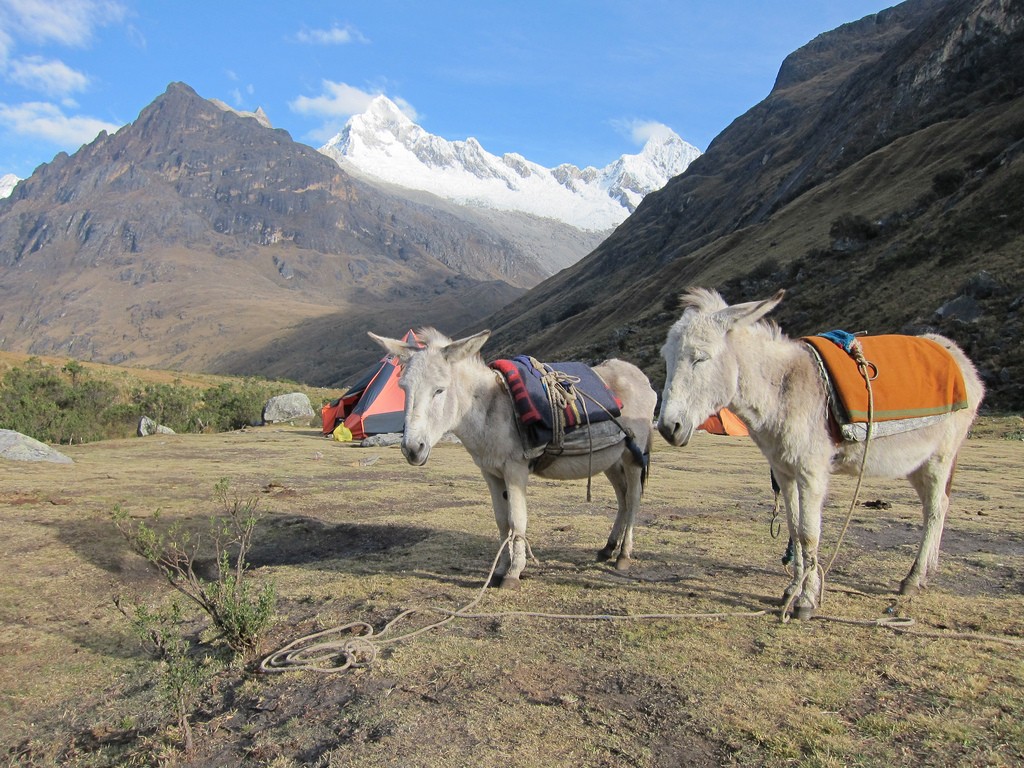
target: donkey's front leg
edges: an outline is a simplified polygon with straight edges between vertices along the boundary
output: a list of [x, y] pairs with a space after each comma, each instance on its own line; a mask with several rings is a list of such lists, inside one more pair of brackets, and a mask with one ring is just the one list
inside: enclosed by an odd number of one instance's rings
[[821, 582], [817, 564], [817, 556], [820, 533], [821, 509], [824, 498], [823, 485], [813, 477], [803, 474], [793, 477], [783, 470], [773, 468], [773, 472], [780, 487], [780, 492], [786, 507], [789, 537], [793, 545], [793, 578], [784, 591], [782, 599], [783, 612], [791, 612], [794, 618], [809, 619], [817, 608]]
[[802, 620], [811, 618], [819, 606], [821, 590], [821, 571], [818, 562], [822, 509], [824, 502], [824, 485], [819, 478], [812, 477], [797, 480], [799, 501], [798, 524], [796, 534], [796, 562], [798, 594], [792, 604], [792, 614], [794, 618]]
[[776, 478], [780, 488], [779, 492], [785, 508], [789, 540], [792, 550], [793, 578], [784, 590], [781, 602], [783, 606], [787, 605], [794, 594], [798, 592], [803, 573], [803, 559], [799, 536], [799, 497], [795, 479], [781, 473], [773, 468], [773, 473]]
[[501, 585], [510, 565], [510, 547], [506, 544], [509, 532], [509, 514], [508, 497], [504, 477], [484, 471], [483, 475], [487, 483], [491, 498], [491, 501], [502, 549], [488, 586], [496, 587]]
[[520, 585], [519, 577], [526, 564], [526, 535], [527, 523], [526, 490], [528, 479], [528, 470], [526, 464], [506, 467], [504, 478], [508, 513], [507, 519], [506, 536], [511, 532], [511, 540], [508, 546], [510, 553], [509, 567], [501, 583], [502, 588], [518, 589]]

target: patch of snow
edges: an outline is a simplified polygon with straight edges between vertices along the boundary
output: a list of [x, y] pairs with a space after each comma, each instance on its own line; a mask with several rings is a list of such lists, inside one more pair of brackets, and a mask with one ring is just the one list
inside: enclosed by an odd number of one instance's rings
[[15, 175], [10, 173], [0, 176], [0, 200], [11, 195], [15, 186], [21, 179]]

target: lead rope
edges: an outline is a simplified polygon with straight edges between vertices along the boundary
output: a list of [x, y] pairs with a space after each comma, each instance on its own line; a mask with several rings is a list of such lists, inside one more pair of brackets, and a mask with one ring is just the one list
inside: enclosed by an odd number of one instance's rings
[[[472, 619], [522, 617], [570, 620], [606, 621], [619, 620], [716, 619], [735, 617], [755, 617], [765, 615], [766, 610], [707, 613], [621, 614], [599, 614], [587, 615], [516, 611], [497, 613], [469, 613], [485, 595], [504, 550], [511, 545], [515, 534], [511, 531], [498, 550], [487, 576], [475, 597], [459, 610], [413, 608], [404, 610], [386, 624], [379, 633], [375, 633], [372, 625], [363, 621], [354, 621], [300, 637], [261, 660], [258, 671], [265, 673], [303, 670], [324, 673], [333, 673], [352, 668], [368, 667], [376, 660], [381, 646], [409, 639], [445, 625], [458, 618]], [[385, 637], [399, 622], [411, 615], [425, 610], [443, 614], [442, 618], [427, 625], [393, 637]], [[354, 636], [337, 640], [319, 640], [326, 637], [345, 632], [360, 632]]]
[[[498, 550], [489, 572], [476, 596], [460, 609], [453, 611], [445, 609], [405, 609], [386, 624], [378, 634], [368, 622], [354, 621], [300, 637], [261, 660], [258, 669], [263, 673], [310, 671], [322, 673], [336, 673], [347, 669], [368, 667], [376, 660], [381, 646], [409, 639], [447, 624], [456, 619], [538, 618], [561, 620], [607, 621], [754, 618], [766, 615], [767, 610], [720, 612], [627, 614], [566, 614], [520, 611], [477, 613], [469, 612], [483, 599], [504, 549], [511, 546], [513, 535], [511, 531]], [[819, 615], [814, 619], [861, 626], [872, 626], [929, 638], [995, 642], [1024, 648], [1024, 639], [972, 633], [925, 632], [911, 631], [914, 621], [910, 618], [891, 617], [879, 619], [859, 620]], [[442, 618], [427, 625], [393, 637], [386, 637], [401, 621], [413, 614], [425, 610], [443, 614]], [[344, 632], [361, 632], [353, 636], [338, 640], [320, 640]]]
[[789, 612], [793, 603], [801, 592], [804, 584], [812, 572], [818, 572], [820, 576], [818, 595], [819, 608], [824, 600], [825, 578], [835, 562], [852, 519], [852, 515], [858, 503], [863, 478], [865, 474], [869, 451], [874, 431], [874, 400], [872, 382], [878, 375], [877, 366], [865, 358], [860, 341], [854, 340], [849, 351], [856, 363], [859, 372], [864, 380], [868, 398], [868, 415], [864, 449], [853, 497], [837, 542], [827, 566], [823, 569], [816, 558], [804, 571], [803, 575], [781, 609], [780, 619], [784, 624], [790, 620]]
[[[402, 620], [418, 609], [405, 609], [385, 625], [380, 632], [375, 634], [373, 626], [363, 621], [351, 622], [298, 638], [260, 661], [259, 670], [265, 673], [300, 670], [323, 672], [337, 672], [352, 668], [367, 667], [375, 661], [380, 646], [411, 638], [449, 623], [474, 607], [481, 601], [493, 576], [500, 558], [506, 548], [510, 548], [515, 533], [511, 530], [499, 548], [483, 585], [474, 598], [459, 610], [448, 613], [444, 618], [422, 627], [391, 638], [386, 638], [387, 633]], [[323, 637], [353, 631], [362, 633], [346, 639], [318, 642], [312, 642]]]

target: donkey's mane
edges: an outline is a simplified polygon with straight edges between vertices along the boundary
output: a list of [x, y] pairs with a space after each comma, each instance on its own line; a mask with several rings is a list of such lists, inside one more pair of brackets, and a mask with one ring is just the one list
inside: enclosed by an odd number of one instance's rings
[[691, 308], [700, 312], [712, 313], [727, 308], [727, 304], [718, 291], [702, 288], [692, 288], [680, 296], [679, 305], [684, 311]]
[[437, 347], [446, 346], [452, 343], [452, 339], [433, 327], [426, 327], [418, 329], [415, 333], [418, 339], [425, 347]]
[[[718, 291], [704, 288], [691, 288], [679, 298], [680, 307], [685, 311], [692, 310], [699, 313], [711, 314], [730, 307]], [[788, 338], [774, 320], [763, 319], [748, 327], [752, 332], [765, 334], [769, 340], [780, 340]]]

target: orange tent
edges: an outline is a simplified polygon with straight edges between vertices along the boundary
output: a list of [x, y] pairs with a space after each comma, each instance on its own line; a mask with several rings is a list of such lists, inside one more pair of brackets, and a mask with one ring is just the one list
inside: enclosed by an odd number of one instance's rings
[[697, 428], [711, 434], [732, 435], [738, 435], [743, 436], [749, 434], [747, 427], [736, 415], [727, 409], [723, 408], [718, 412], [707, 419]]
[[[323, 435], [331, 435], [341, 422], [351, 431], [353, 439], [360, 440], [370, 435], [404, 431], [404, 410], [405, 396], [398, 384], [400, 369], [398, 359], [389, 353], [347, 390], [343, 396], [323, 406], [321, 410]], [[402, 341], [420, 344], [413, 331], [409, 329]]]

